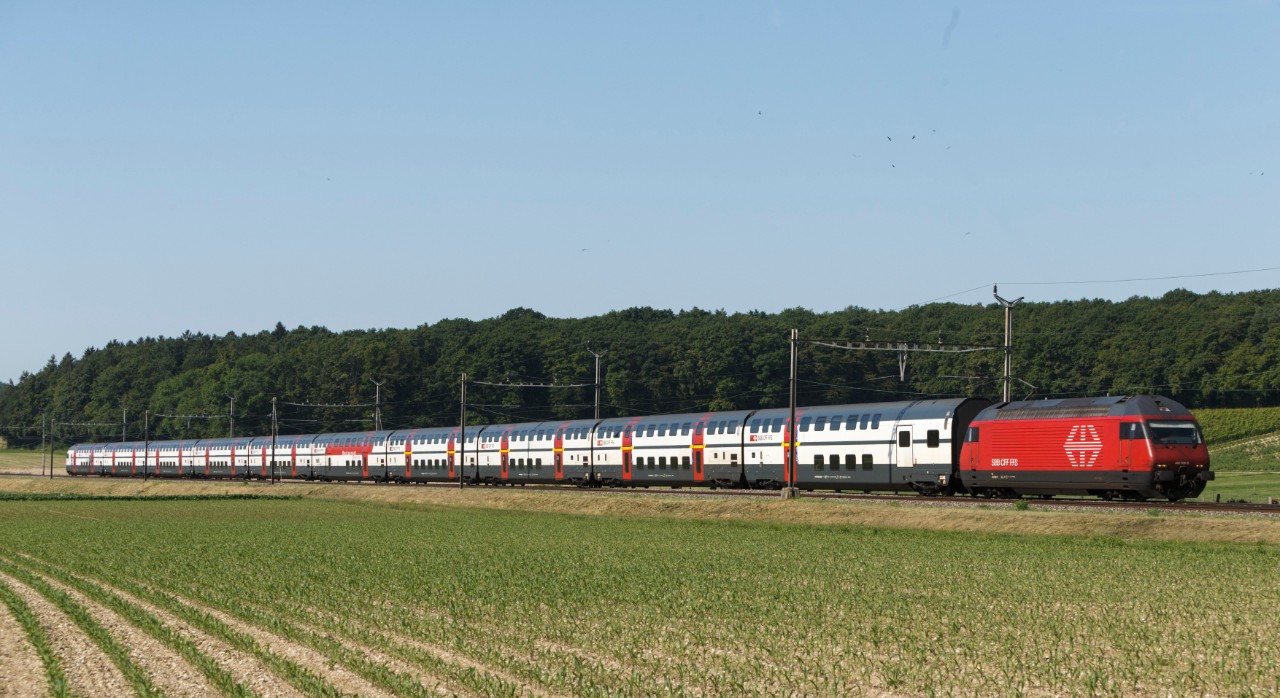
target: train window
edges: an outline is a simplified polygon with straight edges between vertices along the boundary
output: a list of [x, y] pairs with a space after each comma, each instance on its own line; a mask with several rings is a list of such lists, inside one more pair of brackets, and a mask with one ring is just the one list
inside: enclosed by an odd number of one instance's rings
[[899, 431], [898, 438], [898, 447], [907, 447], [911, 445], [911, 435], [910, 431], [904, 431]]
[[[659, 425], [658, 430], [658, 436], [663, 437], [667, 435], [668, 424], [664, 423]], [[672, 432], [674, 436], [675, 430], [673, 427]]]
[[831, 422], [830, 427], [832, 431], [837, 431], [841, 429], [841, 426], [844, 419], [842, 415], [838, 415], [831, 418]]
[[979, 441], [979, 427], [971, 426], [966, 430], [965, 439], [965, 443], [974, 443]]
[[755, 434], [759, 432], [760, 421], [759, 419], [755, 419], [750, 422], [749, 430], [751, 434]]
[[1143, 437], [1142, 431], [1139, 423], [1120, 423], [1120, 438], [1123, 440], [1142, 439]]
[[784, 422], [784, 418], [779, 417], [773, 420], [771, 431], [774, 433], [778, 433], [782, 431], [782, 426]]
[[682, 469], [688, 470], [691, 464], [691, 460], [689, 456], [684, 456], [681, 461]]
[[825, 431], [826, 421], [827, 418], [824, 416], [822, 417], [818, 417], [814, 425], [814, 431]]
[[739, 422], [736, 420], [731, 420], [728, 425], [729, 433], [731, 434], [735, 434], [738, 432]]
[[824, 470], [824, 456], [820, 454], [814, 456], [814, 466], [815, 470]]
[[681, 435], [685, 436], [689, 435], [691, 427], [691, 423], [686, 422], [681, 425]]
[[864, 454], [862, 457], [862, 466], [863, 470], [873, 470], [873, 459], [872, 455], [868, 454]]
[[1151, 441], [1156, 444], [1167, 445], [1197, 445], [1203, 442], [1200, 431], [1195, 422], [1183, 421], [1152, 421], [1147, 423]]
[[856, 456], [853, 454], [845, 454], [845, 469], [850, 471], [855, 469], [856, 463]]
[[714, 425], [710, 425], [706, 424], [702, 422], [697, 422], [694, 427], [694, 435], [704, 435], [709, 425], [712, 430], [710, 433], [714, 433]]
[[657, 425], [653, 424], [649, 424], [647, 429], [646, 436], [650, 437], [654, 436], [657, 431]]
[[939, 447], [940, 441], [939, 430], [927, 430], [927, 438], [926, 445], [930, 448], [935, 448]]
[[804, 417], [801, 419], [800, 432], [809, 431], [812, 418], [810, 417]]
[[878, 429], [880, 425], [881, 418], [882, 414], [877, 413], [872, 415], [871, 428], [874, 429]]

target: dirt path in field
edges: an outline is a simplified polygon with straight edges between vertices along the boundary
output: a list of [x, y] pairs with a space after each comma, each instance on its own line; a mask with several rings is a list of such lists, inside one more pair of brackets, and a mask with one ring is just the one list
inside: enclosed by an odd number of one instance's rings
[[[358, 647], [366, 660], [384, 666], [393, 671], [411, 676], [422, 686], [441, 695], [475, 695], [461, 687], [452, 685], [449, 681], [401, 659], [367, 647]], [[353, 644], [351, 640], [321, 628], [297, 621], [292, 619], [290, 622], [307, 631], [326, 638], [332, 639], [349, 646]], [[317, 617], [322, 615], [334, 619], [334, 615], [315, 608], [308, 611]], [[386, 636], [375, 629], [368, 628], [358, 621], [347, 619], [347, 621], [362, 627], [371, 632]]]
[[176, 651], [131, 624], [114, 611], [90, 599], [71, 587], [45, 575], [41, 575], [45, 582], [70, 596], [127, 649], [130, 659], [148, 675], [155, 687], [167, 695], [182, 698], [198, 698], [220, 695], [220, 691], [213, 686], [199, 669], [191, 664]]
[[[264, 696], [279, 696], [285, 698], [302, 698], [303, 694], [284, 680], [274, 674], [256, 658], [207, 633], [175, 615], [122, 589], [97, 579], [88, 579], [77, 574], [76, 577], [89, 581], [106, 590], [114, 593], [129, 603], [139, 607], [157, 618], [160, 622], [196, 645], [201, 653], [209, 657], [238, 682], [257, 694]], [[70, 574], [65, 568], [59, 568]]]
[[20, 624], [10, 611], [8, 606], [0, 601], [0, 698], [31, 698], [48, 695], [47, 680], [43, 664]]
[[249, 624], [215, 608], [203, 605], [188, 598], [173, 594], [179, 602], [210, 615], [235, 630], [251, 637], [261, 646], [304, 667], [329, 683], [340, 691], [365, 697], [392, 698], [390, 694], [353, 672], [337, 665], [315, 650]]
[[74, 693], [87, 696], [102, 696], [133, 695], [133, 689], [120, 671], [97, 645], [86, 635], [59, 609], [33, 589], [1, 572], [0, 577], [30, 608], [44, 630], [54, 651], [61, 659], [70, 689]]

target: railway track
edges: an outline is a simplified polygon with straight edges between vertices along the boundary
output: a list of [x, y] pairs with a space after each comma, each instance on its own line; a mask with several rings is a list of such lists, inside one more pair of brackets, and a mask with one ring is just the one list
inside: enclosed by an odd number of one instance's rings
[[[905, 503], [926, 506], [943, 506], [985, 508], [1015, 508], [1022, 504], [1029, 510], [1050, 511], [1092, 510], [1107, 511], [1167, 511], [1171, 513], [1217, 513], [1246, 514], [1280, 518], [1280, 505], [1234, 502], [1103, 501], [1098, 499], [1065, 497], [1041, 498], [993, 498], [962, 496], [932, 497], [909, 494], [836, 492], [830, 491], [802, 491], [796, 496], [803, 499], [840, 500]], [[525, 484], [515, 483], [509, 486], [525, 491], [542, 491], [580, 494], [584, 496], [617, 495], [644, 496], [672, 496], [694, 498], [740, 498], [777, 499], [781, 494], [776, 490], [669, 487], [605, 487], [589, 488], [547, 484]], [[382, 487], [388, 484], [368, 481], [326, 482], [326, 484], [337, 485]], [[35, 479], [48, 479], [48, 475], [24, 473], [0, 473], [0, 477]], [[458, 483], [417, 483], [411, 486], [441, 489], [457, 489]], [[278, 484], [285, 486], [314, 485], [315, 481], [281, 480]], [[71, 477], [58, 472], [54, 477], [62, 479]], [[468, 489], [488, 485], [466, 485]], [[167, 479], [164, 481], [181, 482], [186, 480]], [[214, 481], [196, 480], [206, 484]]]

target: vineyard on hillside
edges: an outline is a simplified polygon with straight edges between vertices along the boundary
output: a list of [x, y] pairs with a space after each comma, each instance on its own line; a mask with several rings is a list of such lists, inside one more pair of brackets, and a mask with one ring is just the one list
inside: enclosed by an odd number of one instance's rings
[[1210, 448], [1212, 467], [1215, 471], [1269, 471], [1280, 472], [1280, 407], [1264, 408], [1246, 408], [1224, 409], [1205, 408], [1193, 410], [1201, 425]]

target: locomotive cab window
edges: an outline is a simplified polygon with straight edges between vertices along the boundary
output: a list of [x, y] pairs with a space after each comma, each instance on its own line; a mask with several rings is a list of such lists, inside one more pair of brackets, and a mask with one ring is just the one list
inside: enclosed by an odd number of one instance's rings
[[1141, 424], [1136, 422], [1120, 423], [1120, 437], [1122, 440], [1143, 439], [1144, 435], [1142, 429]]
[[1184, 421], [1150, 421], [1147, 425], [1152, 443], [1160, 445], [1196, 445], [1201, 444], [1203, 440], [1199, 428], [1194, 422]]
[[966, 431], [965, 437], [964, 439], [966, 443], [975, 443], [979, 441], [979, 427], [971, 426]]

